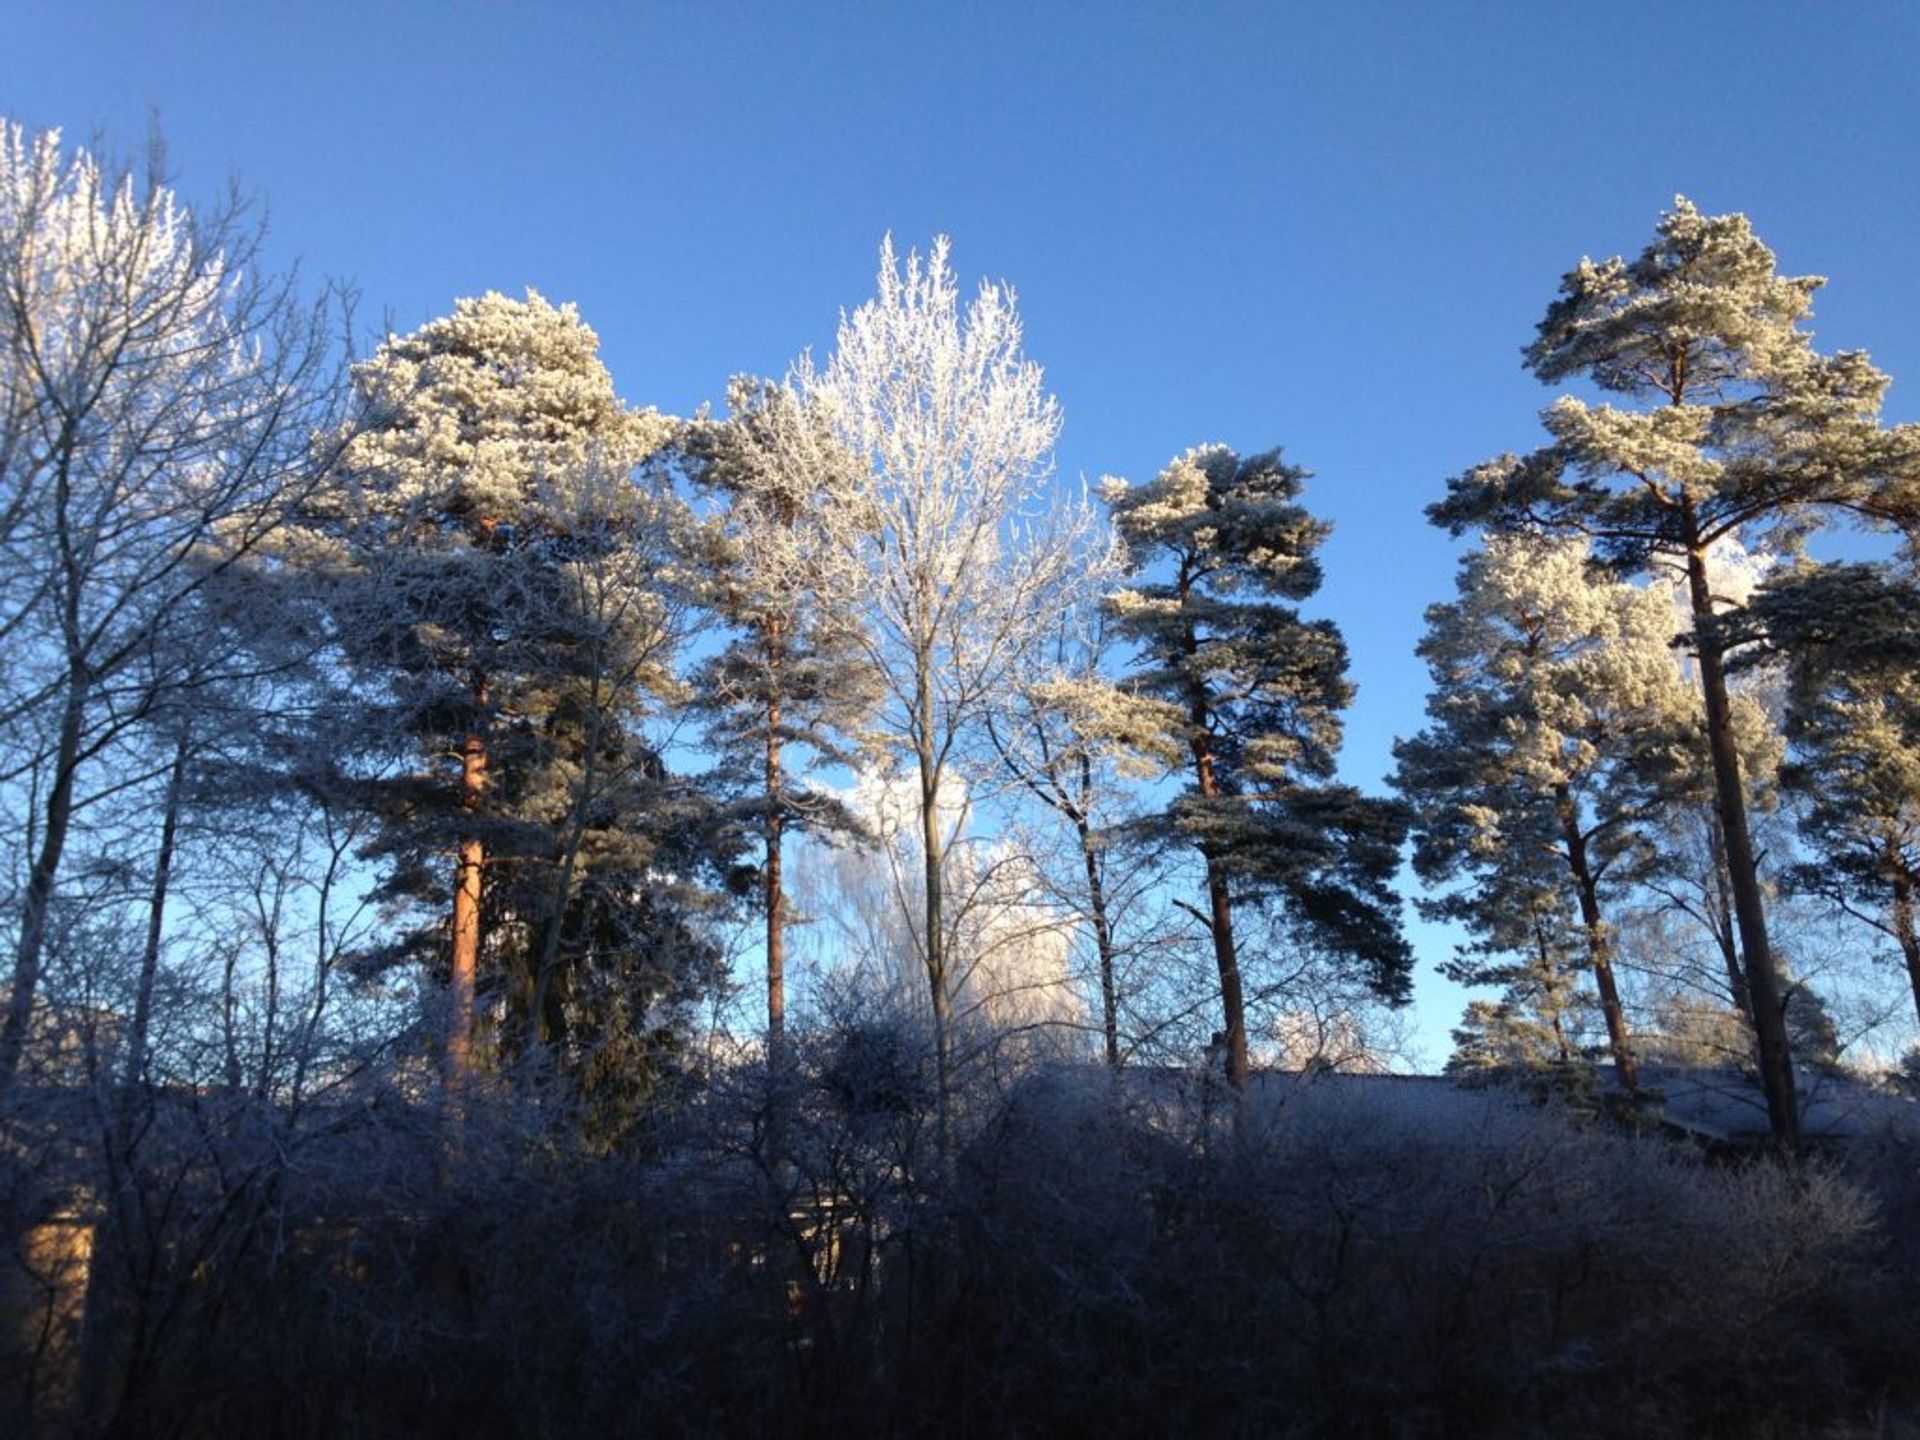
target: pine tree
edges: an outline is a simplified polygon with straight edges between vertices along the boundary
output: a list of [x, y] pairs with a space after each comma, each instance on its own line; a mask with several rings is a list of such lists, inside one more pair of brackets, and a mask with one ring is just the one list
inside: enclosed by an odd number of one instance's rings
[[1839, 507], [1882, 518], [1899, 506], [1920, 467], [1920, 426], [1882, 428], [1877, 417], [1887, 380], [1859, 351], [1819, 355], [1801, 327], [1820, 279], [1782, 277], [1743, 215], [1708, 217], [1680, 198], [1636, 260], [1583, 261], [1568, 274], [1525, 356], [1528, 367], [1545, 383], [1581, 375], [1604, 392], [1648, 405], [1638, 409], [1563, 397], [1542, 415], [1552, 443], [1525, 457], [1506, 456], [1458, 476], [1429, 517], [1456, 533], [1481, 524], [1589, 535], [1601, 556], [1627, 573], [1670, 564], [1684, 569], [1720, 820], [1773, 1135], [1784, 1144], [1797, 1141], [1798, 1121], [1781, 975], [1770, 942], [1726, 675], [1730, 641], [1708, 574], [1708, 550], [1724, 536], [1755, 534], [1784, 550], [1825, 512]]
[[[1545, 926], [1555, 948], [1577, 949], [1597, 987], [1617, 1073], [1628, 1090], [1637, 1085], [1635, 1060], [1614, 969], [1613, 929], [1603, 919], [1603, 887], [1656, 805], [1645, 793], [1635, 761], [1666, 735], [1682, 748], [1693, 739], [1693, 697], [1671, 656], [1672, 610], [1661, 590], [1635, 588], [1594, 573], [1586, 541], [1497, 533], [1461, 562], [1458, 600], [1431, 608], [1420, 651], [1433, 677], [1428, 729], [1396, 745], [1397, 787], [1416, 809], [1414, 869], [1428, 884], [1467, 883], [1420, 906], [1425, 915], [1464, 923], [1485, 953], [1532, 957], [1541, 951]], [[1578, 944], [1555, 930], [1572, 919]], [[1474, 976], [1469, 964], [1455, 978]]]
[[1802, 801], [1798, 829], [1818, 859], [1794, 868], [1789, 878], [1798, 888], [1826, 897], [1890, 937], [1901, 950], [1920, 1015], [1920, 589], [1883, 566], [1852, 564], [1815, 567], [1781, 577], [1766, 589], [1753, 609], [1755, 622], [1789, 666], [1787, 734], [1793, 752], [1782, 781]]
[[633, 467], [669, 439], [670, 422], [621, 403], [597, 354], [597, 338], [573, 311], [531, 293], [521, 302], [495, 294], [458, 302], [453, 315], [386, 342], [353, 376], [372, 419], [346, 443], [328, 488], [289, 545], [302, 561], [329, 574], [332, 623], [342, 653], [358, 674], [387, 694], [387, 719], [430, 762], [427, 771], [371, 787], [385, 818], [390, 894], [420, 896], [442, 890], [441, 855], [457, 852], [451, 926], [447, 1069], [456, 1080], [472, 1068], [476, 993], [490, 915], [500, 940], [517, 924], [519, 1010], [536, 1038], [546, 1020], [560, 934], [592, 935], [622, 899], [575, 884], [583, 850], [596, 843], [620, 893], [644, 883], [645, 860], [622, 835], [638, 783], [658, 791], [664, 774], [631, 725], [647, 698], [668, 688], [673, 629], [656, 578], [660, 506], [631, 480]]
[[691, 683], [691, 704], [710, 719], [706, 734], [722, 788], [740, 797], [733, 814], [759, 832], [763, 856], [758, 878], [764, 922], [768, 1062], [778, 1068], [785, 1046], [787, 893], [783, 881], [783, 841], [790, 832], [841, 840], [860, 839], [866, 828], [839, 798], [805, 783], [795, 762], [854, 764], [864, 722], [877, 698], [873, 675], [857, 641], [857, 607], [839, 539], [860, 524], [855, 512], [864, 469], [833, 435], [828, 419], [785, 386], [742, 378], [729, 385], [729, 419], [694, 422], [682, 440], [696, 482], [724, 503], [706, 550], [706, 601], [735, 632], [734, 639], [700, 666]]
[[1377, 991], [1392, 999], [1406, 997], [1410, 961], [1391, 884], [1406, 823], [1402, 809], [1333, 781], [1342, 710], [1352, 697], [1344, 643], [1331, 621], [1304, 619], [1297, 608], [1321, 583], [1316, 550], [1330, 529], [1296, 503], [1306, 474], [1270, 452], [1246, 458], [1217, 445], [1189, 451], [1143, 487], [1109, 480], [1103, 491], [1128, 554], [1128, 580], [1109, 600], [1115, 633], [1138, 648], [1130, 690], [1162, 704], [1163, 739], [1184, 748], [1191, 778], [1182, 796], [1143, 824], [1150, 833], [1194, 847], [1204, 863], [1208, 908], [1194, 911], [1210, 932], [1221, 990], [1228, 1076], [1243, 1091], [1248, 1071], [1245, 990], [1235, 932], [1235, 905], [1276, 900], [1322, 944], [1366, 968]]

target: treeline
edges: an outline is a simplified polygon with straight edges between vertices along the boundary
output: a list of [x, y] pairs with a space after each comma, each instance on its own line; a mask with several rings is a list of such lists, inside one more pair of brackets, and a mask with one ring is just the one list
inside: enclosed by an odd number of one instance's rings
[[[1413, 972], [1394, 881], [1409, 840], [1425, 913], [1466, 928], [1452, 974], [1501, 991], [1464, 1018], [1452, 1064], [1655, 1119], [1647, 1060], [1751, 1069], [1782, 1153], [1798, 1151], [1804, 1067], [1838, 1065], [1851, 1027], [1885, 1023], [1870, 961], [1903, 961], [1920, 1012], [1919, 429], [1879, 423], [1885, 379], [1860, 353], [1819, 354], [1803, 327], [1818, 280], [1783, 278], [1744, 220], [1675, 204], [1643, 255], [1571, 271], [1526, 357], [1542, 381], [1585, 386], [1545, 411], [1546, 443], [1460, 475], [1429, 518], [1474, 543], [1421, 648], [1434, 677], [1426, 728], [1399, 744], [1391, 796], [1337, 778], [1349, 659], [1337, 625], [1311, 613], [1326, 532], [1283, 454], [1191, 449], [1151, 480], [1077, 498], [1051, 471], [1060, 418], [1002, 286], [963, 301], [946, 249], [881, 257], [875, 297], [843, 318], [828, 358], [729, 386], [726, 415], [676, 420], [623, 401], [574, 308], [490, 293], [354, 359], [351, 307], [267, 272], [243, 201], [188, 212], [163, 180], [10, 126], [0, 139], [0, 792], [9, 973], [0, 1072], [21, 1412], [104, 1433], [821, 1428], [857, 1413], [882, 1430], [1061, 1428], [1097, 1412], [1125, 1431], [1167, 1405], [1244, 1433], [1428, 1433], [1452, 1423], [1606, 1433], [1594, 1397], [1630, 1372], [1669, 1434], [1787, 1414], [1843, 1422], [1913, 1398], [1859, 1316], [1915, 1319], [1870, 1278], [1913, 1262], [1886, 1224], [1913, 1200], [1893, 1160], [1848, 1179], [1814, 1167], [1718, 1176], [1654, 1143], [1502, 1110], [1473, 1146], [1419, 1142], [1390, 1107], [1306, 1134], [1260, 1072], [1384, 1067]], [[1905, 544], [1883, 561], [1818, 565], [1800, 547], [1839, 520]], [[1047, 1061], [1115, 1078], [1050, 1108]], [[1748, 1339], [1731, 1346], [1686, 1279], [1719, 1285]], [[1437, 1177], [1419, 1198], [1390, 1192], [1397, 1146]], [[1628, 1298], [1649, 1275], [1666, 1299], [1636, 1320]]]

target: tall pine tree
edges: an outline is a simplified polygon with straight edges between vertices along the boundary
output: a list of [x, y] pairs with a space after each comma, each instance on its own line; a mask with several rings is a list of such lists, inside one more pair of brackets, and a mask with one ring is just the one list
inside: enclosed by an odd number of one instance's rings
[[700, 665], [692, 681], [692, 703], [709, 721], [706, 734], [723, 787], [736, 797], [734, 816], [760, 834], [762, 858], [758, 880], [764, 920], [768, 1063], [778, 1068], [785, 1048], [787, 895], [783, 879], [783, 844], [789, 832], [843, 839], [860, 838], [866, 827], [839, 798], [803, 779], [808, 764], [855, 762], [863, 722], [877, 699], [876, 679], [857, 640], [857, 607], [840, 537], [859, 526], [856, 510], [866, 467], [838, 442], [826, 417], [785, 386], [741, 377], [729, 385], [729, 419], [695, 421], [682, 439], [696, 482], [724, 505], [704, 547], [707, 602], [734, 633], [727, 645]]
[[1377, 991], [1397, 1001], [1408, 991], [1410, 961], [1391, 884], [1406, 823], [1402, 809], [1334, 781], [1342, 711], [1352, 697], [1344, 642], [1332, 621], [1303, 619], [1296, 606], [1320, 586], [1317, 550], [1330, 528], [1296, 503], [1306, 472], [1283, 463], [1277, 451], [1242, 458], [1223, 445], [1190, 450], [1145, 486], [1108, 481], [1103, 492], [1128, 552], [1128, 586], [1109, 598], [1116, 635], [1138, 647], [1131, 690], [1164, 703], [1165, 738], [1184, 749], [1190, 769], [1186, 791], [1144, 825], [1150, 832], [1191, 845], [1203, 860], [1208, 906], [1200, 914], [1211, 936], [1221, 991], [1228, 1077], [1244, 1091], [1249, 1066], [1244, 981], [1235, 931], [1235, 906], [1275, 901], [1330, 950], [1365, 967]]
[[[658, 808], [663, 771], [634, 728], [649, 698], [670, 688], [671, 607], [655, 585], [661, 532], [672, 520], [633, 480], [634, 467], [670, 437], [670, 422], [623, 404], [597, 354], [597, 338], [573, 311], [530, 293], [523, 302], [495, 294], [459, 301], [453, 314], [385, 344], [353, 376], [372, 418], [348, 443], [297, 544], [330, 581], [331, 617], [340, 651], [390, 725], [427, 763], [417, 772], [369, 787], [369, 800], [382, 812], [389, 894], [420, 900], [445, 893], [444, 856], [455, 854], [450, 923], [413, 936], [402, 953], [424, 946], [445, 956], [452, 997], [445, 1044], [449, 1074], [458, 1079], [474, 1065], [476, 994], [485, 967], [521, 1033], [501, 1036], [507, 1049], [556, 1040], [556, 970], [563, 932], [588, 950], [630, 950], [639, 940], [611, 917], [642, 905], [649, 858], [634, 848], [635, 813]], [[584, 884], [583, 860], [607, 872], [599, 885]]]
[[1756, 1027], [1760, 1065], [1773, 1133], [1784, 1144], [1798, 1141], [1798, 1121], [1781, 971], [1771, 945], [1727, 678], [1729, 640], [1722, 603], [1709, 584], [1708, 551], [1725, 536], [1754, 536], [1782, 550], [1835, 507], [1883, 518], [1905, 505], [1920, 469], [1920, 426], [1881, 427], [1877, 416], [1888, 379], [1859, 352], [1819, 355], [1801, 326], [1821, 279], [1777, 275], [1774, 258], [1741, 215], [1707, 216], [1681, 198], [1659, 224], [1653, 242], [1635, 259], [1584, 260], [1566, 276], [1526, 355], [1527, 367], [1548, 384], [1578, 376], [1633, 407], [1562, 397], [1542, 415], [1551, 443], [1525, 457], [1504, 456], [1457, 477], [1429, 517], [1454, 532], [1485, 525], [1591, 536], [1600, 555], [1627, 573], [1674, 565], [1684, 570], [1727, 868]]
[[1430, 608], [1421, 652], [1433, 677], [1426, 730], [1396, 745], [1398, 789], [1416, 809], [1414, 869], [1429, 884], [1463, 883], [1420, 905], [1429, 918], [1459, 921], [1475, 936], [1471, 954], [1508, 957], [1521, 965], [1458, 963], [1453, 976], [1470, 982], [1522, 983], [1532, 992], [1559, 1002], [1540, 977], [1550, 955], [1575, 952], [1595, 981], [1617, 1075], [1629, 1090], [1637, 1084], [1635, 1060], [1613, 964], [1613, 930], [1603, 916], [1604, 885], [1654, 806], [1641, 781], [1635, 757], [1663, 734], [1690, 741], [1696, 705], [1671, 653], [1673, 610], [1661, 590], [1636, 588], [1595, 573], [1585, 541], [1497, 533], [1461, 563], [1457, 600]]

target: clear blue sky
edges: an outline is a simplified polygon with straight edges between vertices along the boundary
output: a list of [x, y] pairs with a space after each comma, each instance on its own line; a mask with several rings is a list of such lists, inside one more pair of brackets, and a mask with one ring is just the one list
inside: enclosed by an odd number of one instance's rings
[[[1712, 211], [1744, 209], [1790, 271], [1828, 274], [1815, 322], [1823, 348], [1866, 348], [1895, 378], [1889, 418], [1920, 419], [1919, 5], [1875, 3], [1347, 4], [490, 4], [14, 1], [0, 34], [0, 113], [133, 148], [157, 113], [189, 199], [237, 177], [269, 201], [276, 257], [358, 286], [365, 320], [409, 329], [488, 287], [578, 301], [626, 398], [681, 414], [720, 396], [730, 372], [777, 373], [802, 346], [827, 347], [838, 310], [867, 296], [882, 232], [911, 245], [950, 232], [961, 275], [1009, 280], [1019, 289], [1029, 344], [1065, 408], [1061, 471], [1149, 478], [1174, 451], [1215, 439], [1249, 452], [1277, 444], [1315, 472], [1308, 503], [1335, 523], [1321, 608], [1346, 629], [1361, 695], [1350, 724], [1349, 776], [1371, 786], [1389, 769], [1392, 737], [1419, 727], [1425, 674], [1412, 655], [1425, 605], [1449, 593], [1453, 550], [1420, 516], [1451, 474], [1488, 455], [1534, 444], [1547, 393], [1519, 369], [1518, 355], [1566, 268], [1582, 255], [1637, 250], [1675, 192]], [[1429, 974], [1446, 944], [1425, 935], [1420, 1029], [1440, 1055], [1460, 997]]]

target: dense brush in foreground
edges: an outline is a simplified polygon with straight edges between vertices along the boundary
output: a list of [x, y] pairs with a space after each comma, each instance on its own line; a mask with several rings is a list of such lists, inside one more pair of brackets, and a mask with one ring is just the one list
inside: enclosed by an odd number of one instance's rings
[[[1490, 1091], [1318, 1082], [1257, 1087], [1237, 1125], [1222, 1089], [1187, 1077], [1059, 1072], [975, 1106], [973, 1140], [943, 1166], [919, 1069], [872, 1037], [807, 1056], [789, 1085], [706, 1088], [651, 1135], [646, 1156], [588, 1156], [477, 1100], [456, 1143], [432, 1117], [384, 1102], [299, 1125], [202, 1098], [157, 1110], [126, 1205], [137, 1220], [94, 1251], [121, 1283], [94, 1282], [106, 1322], [63, 1337], [59, 1318], [9, 1331], [5, 1428], [192, 1436], [739, 1434], [1487, 1436], [1907, 1435], [1920, 1411], [1911, 1340], [1920, 1330], [1920, 1206], [1911, 1138], [1860, 1143], [1838, 1162], [1709, 1164], [1673, 1141], [1616, 1134]], [[19, 1236], [60, 1207], [71, 1152], [27, 1144], [36, 1131], [16, 1115], [6, 1233]]]

